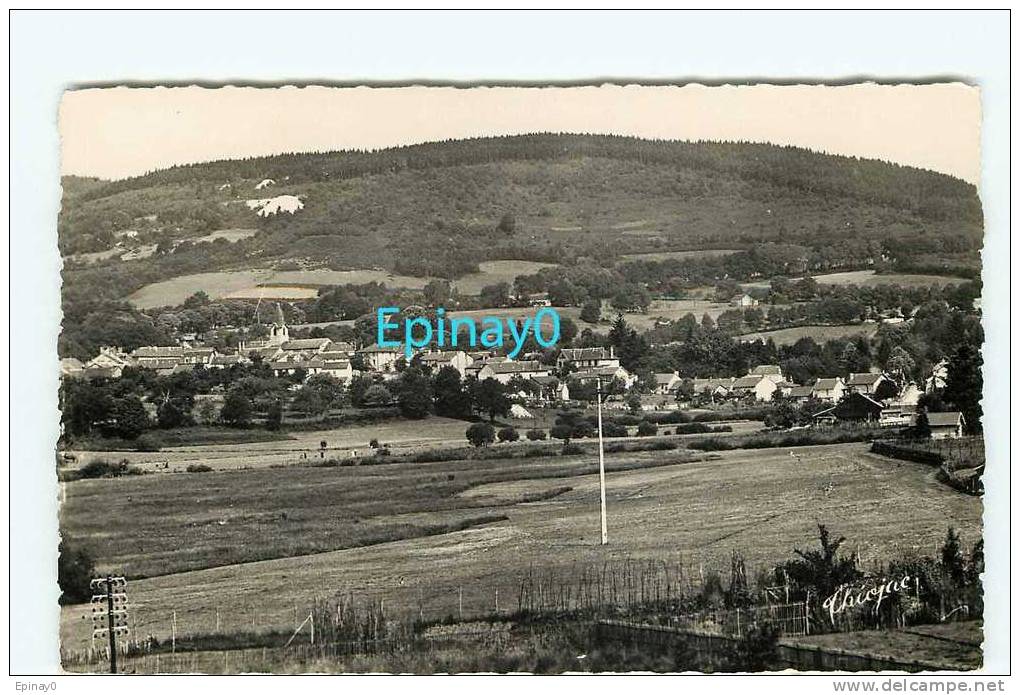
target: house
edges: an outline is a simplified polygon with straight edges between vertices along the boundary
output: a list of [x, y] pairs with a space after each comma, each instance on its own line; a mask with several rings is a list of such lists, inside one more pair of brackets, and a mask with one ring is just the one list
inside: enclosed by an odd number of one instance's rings
[[79, 360], [73, 357], [60, 359], [59, 363], [61, 376], [71, 376], [76, 374], [84, 369], [84, 364]]
[[580, 370], [608, 367], [620, 367], [619, 359], [615, 356], [613, 347], [606, 348], [602, 347], [591, 347], [589, 348], [565, 348], [561, 350], [556, 363], [557, 369], [561, 370], [569, 365]]
[[898, 391], [895, 383], [888, 377], [881, 373], [851, 373], [846, 382], [846, 390], [855, 393], [870, 395], [880, 394], [880, 390], [887, 393], [890, 389]]
[[315, 354], [320, 353], [330, 348], [332, 341], [328, 338], [306, 338], [304, 339], [290, 339], [280, 345], [280, 348], [285, 352], [298, 352]]
[[521, 361], [505, 360], [490, 362], [484, 365], [477, 375], [479, 381], [492, 378], [505, 385], [509, 383], [514, 377], [529, 379], [539, 376], [550, 376], [549, 368], [537, 361]]
[[748, 376], [762, 376], [770, 379], [777, 384], [785, 380], [780, 366], [776, 365], [759, 365], [748, 371]]
[[776, 382], [777, 391], [784, 397], [789, 395], [791, 391], [795, 388], [800, 388], [797, 384], [783, 380]]
[[538, 400], [550, 402], [561, 401], [566, 401], [570, 399], [570, 393], [569, 388], [566, 382], [560, 380], [553, 376], [532, 376], [531, 380], [539, 387]]
[[795, 386], [786, 393], [784, 395], [792, 401], [798, 403], [802, 403], [807, 401], [812, 398], [814, 389], [813, 386]]
[[606, 366], [590, 368], [577, 371], [570, 374], [570, 378], [582, 382], [600, 379], [605, 383], [617, 378], [623, 385], [625, 389], [630, 389], [638, 379], [620, 365], [616, 366]]
[[104, 346], [100, 348], [100, 352], [97, 356], [86, 362], [84, 366], [86, 370], [96, 369], [107, 370], [115, 378], [120, 377], [124, 368], [127, 367], [136, 366], [134, 359], [119, 348], [115, 347]]
[[675, 398], [668, 394], [661, 394], [653, 393], [651, 394], [642, 394], [639, 396], [641, 411], [674, 411], [680, 408]]
[[731, 386], [730, 391], [732, 395], [739, 398], [748, 397], [753, 395], [755, 400], [761, 402], [767, 402], [771, 401], [777, 389], [776, 383], [771, 379], [767, 377], [759, 375], [752, 375], [739, 378], [734, 381]]
[[953, 412], [933, 412], [927, 414], [929, 427], [931, 431], [932, 439], [961, 438], [964, 434], [965, 420], [961, 412], [951, 411]]
[[222, 369], [231, 367], [237, 365], [247, 364], [249, 361], [246, 356], [239, 354], [221, 355], [216, 353], [210, 360], [206, 366], [210, 369]]
[[818, 413], [814, 417], [816, 422], [852, 421], [857, 422], [863, 421], [874, 422], [879, 422], [885, 406], [881, 403], [864, 394], [852, 392], [834, 406]]
[[376, 372], [391, 372], [395, 370], [395, 364], [404, 354], [403, 348], [397, 347], [384, 347], [376, 345], [372, 345], [357, 351], [357, 354], [361, 355], [369, 369]]
[[654, 373], [655, 384], [654, 391], [659, 394], [668, 394], [678, 387], [681, 382], [678, 372], [675, 371], [670, 373]]
[[327, 360], [320, 357], [322, 364], [319, 372], [344, 381], [349, 380], [353, 378], [353, 368], [349, 359], [341, 359]]
[[746, 293], [734, 295], [730, 300], [731, 306], [742, 308], [748, 308], [758, 306], [759, 301]]
[[692, 382], [693, 390], [695, 394], [700, 394], [707, 395], [713, 398], [721, 398], [729, 396], [734, 380], [731, 376], [726, 378], [695, 378]]
[[458, 350], [456, 351], [437, 351], [420, 354], [420, 360], [422, 365], [430, 367], [434, 374], [444, 367], [448, 366], [452, 367], [458, 371], [462, 378], [466, 376], [468, 367], [475, 361], [466, 353]]
[[286, 375], [294, 375], [301, 369], [308, 375], [318, 374], [322, 371], [325, 363], [320, 359], [314, 358], [306, 360], [287, 360], [270, 362], [269, 366], [273, 371], [274, 375], [278, 377]]
[[887, 403], [879, 416], [879, 424], [887, 426], [892, 426], [909, 427], [914, 425], [916, 421], [917, 413], [916, 405], [899, 402], [894, 403]]
[[845, 384], [842, 378], [838, 377], [832, 378], [820, 378], [815, 381], [811, 388], [811, 396], [820, 400], [829, 402], [834, 404], [839, 402], [843, 397], [845, 393]]

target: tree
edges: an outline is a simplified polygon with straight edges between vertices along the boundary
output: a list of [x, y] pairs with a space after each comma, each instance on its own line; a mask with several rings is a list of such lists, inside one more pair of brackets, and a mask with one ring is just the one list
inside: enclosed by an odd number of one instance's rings
[[547, 436], [544, 430], [534, 428], [527, 430], [526, 435], [527, 439], [531, 441], [536, 441], [545, 440]]
[[647, 420], [642, 420], [637, 427], [637, 432], [638, 436], [653, 436], [657, 434], [658, 430], [657, 425]]
[[471, 445], [477, 447], [487, 446], [495, 441], [495, 430], [491, 424], [487, 423], [474, 423], [467, 428], [466, 433], [466, 438]]
[[252, 404], [248, 397], [245, 395], [235, 386], [226, 394], [223, 405], [220, 412], [220, 417], [223, 422], [229, 426], [241, 428], [247, 427], [250, 423], [252, 415]]
[[426, 302], [431, 306], [436, 307], [444, 306], [449, 300], [451, 296], [451, 285], [449, 281], [440, 279], [435, 279], [426, 284], [423, 290], [423, 294]]
[[112, 413], [114, 424], [111, 429], [114, 435], [129, 440], [137, 438], [149, 425], [149, 418], [140, 399], [129, 395], [115, 401], [113, 406]]
[[390, 405], [393, 401], [393, 397], [391, 393], [386, 387], [381, 384], [371, 384], [366, 390], [361, 400], [364, 407], [378, 407]]
[[798, 549], [793, 550], [801, 559], [786, 562], [784, 568], [791, 581], [802, 590], [813, 589], [820, 596], [830, 596], [839, 586], [853, 582], [862, 576], [856, 565], [855, 557], [839, 557], [839, 549], [846, 538], [841, 537], [833, 541], [828, 530], [824, 524], [818, 524], [820, 549], [803, 551]]
[[923, 439], [931, 439], [931, 429], [927, 412], [925, 409], [921, 408], [918, 413], [913, 430], [913, 436]]
[[569, 443], [573, 435], [574, 430], [571, 426], [563, 424], [557, 424], [550, 428], [549, 435], [553, 438], [562, 440], [565, 446]]
[[471, 412], [471, 397], [465, 388], [459, 371], [453, 367], [448, 365], [443, 367], [432, 377], [432, 389], [436, 413], [445, 417], [460, 418], [467, 418]]
[[592, 324], [597, 324], [601, 319], [601, 301], [597, 299], [589, 299], [583, 303], [579, 318], [583, 321]]
[[949, 361], [944, 397], [946, 401], [954, 405], [963, 414], [968, 432], [975, 433], [982, 431], [981, 418], [983, 414], [981, 404], [983, 381], [981, 370], [983, 362], [980, 350], [969, 341], [959, 346]]
[[265, 425], [266, 429], [270, 431], [277, 431], [282, 427], [283, 408], [280, 400], [274, 400], [270, 405], [267, 411], [267, 417]]
[[503, 214], [497, 227], [497, 230], [508, 236], [513, 235], [516, 228], [516, 221], [514, 215], [508, 212]]
[[87, 602], [93, 593], [90, 584], [94, 571], [94, 562], [88, 551], [69, 539], [62, 539], [58, 546], [58, 584], [61, 591], [59, 602], [62, 605]]
[[307, 379], [294, 396], [292, 403], [293, 408], [310, 415], [319, 416], [326, 414], [329, 410], [342, 407], [345, 397], [345, 389], [343, 384], [339, 379], [327, 374], [315, 374]]
[[483, 307], [494, 308], [505, 307], [510, 303], [509, 290], [509, 284], [505, 282], [501, 282], [496, 284], [482, 287], [480, 294], [480, 302]]
[[499, 430], [497, 434], [498, 440], [501, 442], [513, 442], [519, 440], [519, 434], [515, 428], [510, 425]]
[[432, 404], [433, 394], [430, 380], [417, 368], [409, 367], [403, 371], [396, 383], [398, 406], [405, 418], [420, 419], [427, 416]]
[[498, 416], [505, 417], [509, 415], [511, 404], [504, 387], [496, 379], [484, 379], [472, 383], [471, 392], [471, 399], [476, 412], [488, 414], [491, 423]]

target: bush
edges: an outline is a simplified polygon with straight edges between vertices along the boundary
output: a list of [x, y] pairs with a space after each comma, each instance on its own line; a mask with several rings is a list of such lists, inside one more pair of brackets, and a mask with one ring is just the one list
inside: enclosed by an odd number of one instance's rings
[[510, 425], [499, 430], [497, 435], [499, 442], [513, 442], [519, 440], [519, 434], [515, 428]]
[[495, 441], [495, 430], [490, 423], [474, 423], [467, 428], [465, 436], [471, 445], [477, 447], [487, 446]]
[[77, 472], [78, 478], [87, 479], [118, 477], [125, 475], [136, 475], [141, 474], [141, 471], [135, 467], [129, 465], [126, 459], [116, 463], [111, 463], [103, 459], [96, 459], [79, 468]]
[[547, 436], [545, 431], [540, 429], [529, 429], [526, 433], [527, 439], [531, 441], [536, 441], [545, 440]]
[[86, 602], [90, 600], [92, 594], [90, 584], [94, 570], [94, 562], [88, 551], [69, 539], [61, 540], [58, 549], [58, 584], [61, 591], [59, 603], [63, 605]]
[[214, 470], [213, 468], [207, 465], [203, 464], [189, 464], [186, 468], [186, 472], [191, 473], [199, 473], [210, 472]]
[[561, 455], [575, 455], [584, 453], [584, 449], [580, 446], [575, 444], [565, 443], [561, 451]]
[[374, 449], [379, 448], [380, 444], [379, 440], [376, 438], [372, 438], [369, 443], [370, 448]]
[[657, 424], [644, 420], [638, 424], [637, 431], [638, 436], [653, 436], [657, 434], [658, 430]]
[[603, 433], [604, 437], [624, 437], [628, 436], [628, 431], [626, 426], [613, 422], [603, 422]]

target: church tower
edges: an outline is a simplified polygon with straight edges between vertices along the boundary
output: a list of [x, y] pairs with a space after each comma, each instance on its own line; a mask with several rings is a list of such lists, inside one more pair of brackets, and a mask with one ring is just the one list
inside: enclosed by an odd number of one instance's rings
[[269, 331], [268, 344], [274, 346], [278, 346], [289, 341], [289, 333], [281, 306], [278, 302], [276, 305], [277, 313], [277, 320], [270, 327]]

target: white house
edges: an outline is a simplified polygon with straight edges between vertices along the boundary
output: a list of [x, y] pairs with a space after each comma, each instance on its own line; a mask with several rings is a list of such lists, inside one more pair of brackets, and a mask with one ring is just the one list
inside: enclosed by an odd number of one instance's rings
[[785, 381], [780, 365], [759, 365], [748, 371], [748, 376], [762, 376], [771, 380], [776, 384]]
[[739, 378], [734, 381], [730, 390], [733, 395], [737, 397], [745, 397], [749, 395], [753, 395], [756, 401], [767, 402], [771, 401], [777, 389], [776, 383], [771, 379], [765, 376], [758, 375], [756, 376], [747, 376]]
[[562, 349], [557, 359], [557, 368], [561, 369], [568, 364], [580, 370], [608, 367], [620, 367], [619, 359], [615, 356], [613, 347], [606, 348], [602, 347], [591, 347], [589, 348], [566, 348]]
[[843, 379], [838, 376], [833, 378], [820, 378], [815, 381], [811, 388], [811, 396], [820, 400], [836, 403], [841, 400], [845, 393], [845, 385]]
[[424, 353], [420, 356], [421, 363], [430, 367], [434, 373], [447, 366], [455, 368], [460, 374], [462, 378], [466, 376], [468, 367], [475, 361], [466, 352], [457, 350], [458, 351], [439, 351]]
[[478, 380], [493, 379], [504, 385], [510, 382], [513, 378], [518, 376], [527, 379], [539, 376], [550, 376], [549, 368], [537, 361], [518, 361], [506, 360], [499, 362], [491, 362], [484, 365], [477, 373]]
[[363, 356], [366, 364], [371, 371], [380, 372], [390, 372], [394, 371], [396, 362], [403, 356], [404, 352], [402, 348], [396, 347], [383, 347], [376, 345], [372, 345], [361, 349], [356, 352]]
[[874, 395], [885, 382], [895, 387], [895, 382], [882, 373], [851, 373], [846, 383], [846, 389], [851, 392], [858, 393], [865, 395]]
[[678, 372], [675, 371], [670, 373], [654, 373], [655, 385], [654, 391], [659, 394], [668, 394], [678, 387], [681, 382]]

